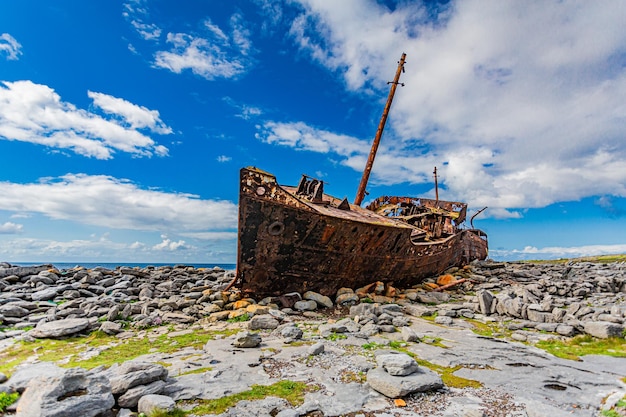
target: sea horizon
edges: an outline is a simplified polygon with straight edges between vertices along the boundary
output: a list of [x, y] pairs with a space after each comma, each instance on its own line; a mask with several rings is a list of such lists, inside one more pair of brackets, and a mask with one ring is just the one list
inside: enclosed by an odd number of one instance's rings
[[69, 262], [65, 261], [61, 262], [53, 262], [49, 261], [41, 262], [15, 262], [5, 261], [12, 265], [25, 267], [29, 266], [52, 265], [59, 270], [64, 270], [71, 269], [78, 266], [88, 269], [92, 269], [98, 267], [114, 270], [118, 267], [136, 267], [143, 268], [151, 266], [157, 267], [183, 265], [198, 268], [211, 268], [218, 267], [227, 270], [236, 270], [236, 263], [220, 263], [216, 262], [200, 263], [173, 262], [169, 263], [121, 262]]

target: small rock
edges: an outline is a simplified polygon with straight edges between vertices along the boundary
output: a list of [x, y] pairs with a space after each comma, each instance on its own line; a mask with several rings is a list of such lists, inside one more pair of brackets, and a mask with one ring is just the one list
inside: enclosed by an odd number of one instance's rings
[[235, 337], [235, 339], [232, 343], [233, 346], [241, 348], [253, 348], [259, 346], [262, 340], [261, 336], [259, 334], [247, 331], [239, 332]]
[[174, 410], [175, 406], [174, 400], [170, 397], [163, 395], [153, 394], [149, 394], [144, 396], [140, 398], [137, 406], [139, 413], [151, 414], [158, 410], [168, 412]]
[[397, 398], [405, 396], [415, 392], [427, 392], [440, 389], [444, 386], [440, 376], [434, 372], [422, 367], [415, 372], [407, 376], [395, 376], [388, 374], [381, 366], [368, 371], [367, 376], [367, 381], [371, 388], [390, 398]]
[[320, 354], [324, 352], [325, 348], [325, 347], [324, 343], [320, 342], [319, 342], [309, 347], [308, 352], [307, 350], [308, 355], [315, 356]]
[[275, 329], [280, 325], [277, 319], [270, 315], [255, 315], [248, 323], [248, 327], [250, 330], [269, 329]]
[[401, 336], [404, 341], [409, 342], [418, 342], [419, 338], [417, 334], [414, 330], [409, 327], [406, 327], [406, 326], [401, 328]]
[[294, 309], [300, 311], [315, 311], [317, 308], [317, 302], [312, 300], [301, 300], [296, 302], [295, 302], [293, 306]]
[[392, 353], [390, 354], [383, 354], [376, 357], [376, 360], [379, 366], [386, 370], [390, 375], [399, 376], [404, 376], [412, 374], [418, 370], [418, 365], [415, 360], [408, 355], [403, 353]]
[[314, 301], [321, 307], [326, 308], [330, 308], [334, 305], [332, 301], [329, 297], [322, 295], [316, 292], [310, 291], [308, 291], [303, 294], [303, 298], [306, 300], [310, 300]]

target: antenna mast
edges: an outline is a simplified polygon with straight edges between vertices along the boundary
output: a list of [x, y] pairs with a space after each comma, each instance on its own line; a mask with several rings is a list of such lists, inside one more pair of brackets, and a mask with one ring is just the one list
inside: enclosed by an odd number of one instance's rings
[[393, 98], [398, 84], [404, 87], [404, 83], [399, 83], [400, 73], [404, 71], [404, 66], [406, 54], [403, 53], [399, 62], [395, 76], [394, 81], [387, 83], [392, 84], [391, 88], [376, 134], [363, 174], [354, 202], [355, 205], [361, 205], [364, 197], [366, 188], [374, 161], [374, 160], [380, 141], [386, 122]]

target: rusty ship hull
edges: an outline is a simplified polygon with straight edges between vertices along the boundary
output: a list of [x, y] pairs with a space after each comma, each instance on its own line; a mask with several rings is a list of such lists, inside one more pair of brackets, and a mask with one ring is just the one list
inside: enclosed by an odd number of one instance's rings
[[323, 193], [323, 182], [309, 179], [304, 175], [298, 187], [280, 186], [273, 175], [255, 168], [242, 168], [240, 175], [237, 281], [244, 292], [276, 296], [292, 292], [315, 291], [332, 297], [340, 287], [357, 288], [376, 281], [390, 282], [399, 287], [406, 287], [420, 283], [427, 277], [439, 274], [452, 266], [460, 266], [477, 259], [486, 259], [488, 247], [486, 234], [477, 229], [459, 229], [456, 223], [463, 223], [466, 207], [463, 203], [401, 197], [382, 197], [363, 208]]

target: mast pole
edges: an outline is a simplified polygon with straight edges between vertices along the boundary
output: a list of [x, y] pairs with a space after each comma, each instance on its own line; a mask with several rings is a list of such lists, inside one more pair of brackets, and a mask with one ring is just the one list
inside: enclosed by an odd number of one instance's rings
[[[398, 65], [394, 80], [393, 82], [388, 82], [388, 84], [392, 84], [385, 108], [384, 109], [371, 149], [362, 177], [354, 202], [355, 205], [361, 205], [364, 197], [366, 188], [374, 161], [374, 160], [387, 119], [388, 115], [399, 80], [401, 72], [404, 72], [404, 66], [406, 54], [403, 53], [399, 62]], [[404, 86], [403, 82], [401, 85]]]
[[433, 173], [434, 175], [435, 190], [436, 198], [436, 204], [437, 204], [439, 199], [438, 186], [437, 168], [435, 165]]

